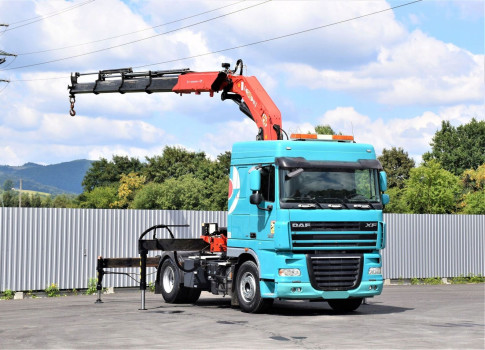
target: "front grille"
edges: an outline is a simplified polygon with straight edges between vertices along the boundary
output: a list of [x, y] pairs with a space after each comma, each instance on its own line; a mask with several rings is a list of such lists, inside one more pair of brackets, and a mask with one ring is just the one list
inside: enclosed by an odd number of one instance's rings
[[376, 246], [377, 238], [377, 233], [372, 233], [370, 234], [292, 234], [293, 247], [298, 248], [302, 247], [306, 248], [343, 247], [368, 247], [372, 248]]
[[349, 256], [339, 255], [333, 255], [329, 256], [321, 255], [307, 255], [307, 261], [311, 284], [316, 290], [335, 291], [349, 290], [356, 288], [360, 283], [362, 272], [362, 255], [356, 255]]
[[374, 221], [370, 222], [328, 222], [324, 221], [320, 222], [305, 222], [295, 221], [290, 223], [292, 231], [373, 231], [377, 230], [378, 223]]
[[291, 222], [291, 233], [292, 246], [294, 250], [307, 251], [316, 250], [326, 251], [335, 250], [353, 250], [368, 251], [376, 249], [378, 238], [378, 222]]

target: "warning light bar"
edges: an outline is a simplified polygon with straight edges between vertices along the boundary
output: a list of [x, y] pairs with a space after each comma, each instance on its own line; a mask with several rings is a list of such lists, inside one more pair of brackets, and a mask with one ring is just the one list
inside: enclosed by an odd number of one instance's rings
[[309, 134], [291, 134], [290, 138], [294, 140], [314, 140], [335, 141], [345, 141], [350, 142], [354, 141], [354, 137], [353, 136], [345, 135], [329, 135]]

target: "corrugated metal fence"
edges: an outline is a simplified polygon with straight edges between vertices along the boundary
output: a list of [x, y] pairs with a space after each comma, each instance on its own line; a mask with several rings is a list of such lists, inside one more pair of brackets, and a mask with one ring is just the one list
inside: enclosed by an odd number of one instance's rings
[[452, 277], [471, 274], [478, 275], [485, 275], [484, 247], [485, 243], [485, 215], [459, 215], [425, 214], [421, 215], [411, 214], [384, 214], [384, 219], [387, 224], [387, 247], [382, 251], [383, 257], [383, 273], [385, 278], [396, 279], [403, 278]]
[[[200, 236], [200, 225], [204, 222], [217, 222], [222, 226], [226, 226], [226, 212], [135, 210], [48, 209], [34, 208], [0, 208], [0, 290], [42, 290], [51, 283], [57, 283], [60, 289], [86, 288], [89, 278], [95, 277], [96, 259], [99, 255], [106, 257], [137, 257], [137, 238], [148, 227], [158, 224], [188, 224], [191, 228], [178, 228], [173, 232], [180, 238], [196, 237]], [[386, 214], [385, 219], [388, 226], [387, 248], [383, 252], [384, 277], [394, 279], [400, 278], [449, 277], [471, 274], [485, 274], [484, 255], [485, 215], [414, 215]], [[136, 286], [136, 282], [123, 275], [108, 275], [104, 285], [117, 287], [126, 286]], [[138, 268], [125, 271], [137, 273]]]
[[[201, 231], [200, 225], [204, 222], [218, 222], [221, 226], [226, 226], [226, 212], [134, 210], [55, 209], [33, 208], [0, 208], [0, 290], [10, 289], [15, 291], [42, 290], [52, 283], [56, 283], [60, 289], [87, 288], [89, 278], [96, 278], [96, 260], [98, 256], [109, 257], [138, 257], [137, 239], [144, 230], [153, 225], [162, 224], [190, 225], [190, 227], [174, 228], [173, 233], [180, 238], [198, 237]], [[106, 275], [104, 285], [113, 287], [136, 286], [136, 282], [124, 275]], [[170, 238], [165, 230], [158, 230], [158, 238]], [[124, 269], [125, 272], [138, 273], [138, 269]], [[154, 276], [149, 276], [148, 281], [152, 280]]]

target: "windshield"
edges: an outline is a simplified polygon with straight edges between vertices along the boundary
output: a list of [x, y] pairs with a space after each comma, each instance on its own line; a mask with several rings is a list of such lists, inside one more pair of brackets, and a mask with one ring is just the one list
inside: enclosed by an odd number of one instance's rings
[[[281, 203], [310, 203], [309, 207], [317, 206], [321, 208], [332, 207], [354, 208], [360, 203], [368, 207], [374, 208], [374, 204], [380, 204], [380, 198], [377, 179], [377, 169], [348, 169], [338, 170], [311, 168], [300, 168], [296, 169], [282, 169], [281, 174], [281, 181], [282, 185], [281, 194]], [[322, 205], [322, 203], [335, 204], [334, 206], [330, 205]]]

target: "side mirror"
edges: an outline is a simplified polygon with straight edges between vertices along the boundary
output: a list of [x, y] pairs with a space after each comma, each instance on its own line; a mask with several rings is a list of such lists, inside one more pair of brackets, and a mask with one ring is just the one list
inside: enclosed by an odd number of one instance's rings
[[249, 175], [250, 179], [250, 190], [253, 191], [260, 191], [261, 187], [261, 174], [259, 170], [255, 169], [252, 171], [251, 171]]
[[250, 195], [250, 204], [258, 205], [263, 201], [263, 197], [261, 193], [257, 192]]
[[379, 174], [379, 180], [380, 190], [382, 191], [386, 191], [387, 189], [387, 176], [385, 172], [384, 171], [380, 171]]
[[390, 202], [390, 198], [388, 194], [382, 194], [381, 197], [382, 204], [385, 205], [389, 203]]

